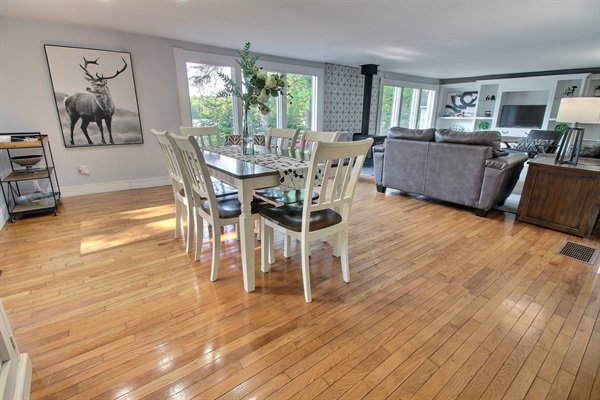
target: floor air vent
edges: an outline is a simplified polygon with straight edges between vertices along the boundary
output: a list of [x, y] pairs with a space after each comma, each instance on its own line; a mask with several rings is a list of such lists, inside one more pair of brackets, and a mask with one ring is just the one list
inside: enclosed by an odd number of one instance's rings
[[567, 240], [563, 244], [557, 251], [556, 253], [563, 256], [585, 263], [591, 265], [593, 265], [599, 252], [599, 250], [595, 248], [572, 242]]

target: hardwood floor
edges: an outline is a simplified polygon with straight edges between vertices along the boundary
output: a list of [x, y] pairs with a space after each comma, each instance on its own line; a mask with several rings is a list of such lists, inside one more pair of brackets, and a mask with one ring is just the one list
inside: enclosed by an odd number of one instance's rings
[[[290, 260], [282, 257], [282, 237], [278, 236], [276, 263], [266, 275], [257, 268], [255, 293], [244, 292], [238, 244], [230, 227], [225, 231], [219, 280], [210, 283], [210, 242], [205, 240], [201, 262], [193, 262], [193, 253], [185, 253], [183, 239], [173, 239], [174, 207], [170, 186], [62, 199], [58, 217], [42, 215], [7, 223], [0, 233], [0, 293], [21, 351], [30, 353], [33, 364], [32, 399], [142, 399], [237, 398], [276, 399], [480, 399], [600, 399], [600, 287], [597, 274], [599, 259], [594, 267], [554, 254], [565, 239], [600, 248], [599, 230], [586, 240], [514, 220], [514, 215], [492, 210], [486, 219], [476, 217], [473, 210], [410, 197], [389, 190], [387, 195], [376, 193], [372, 178], [361, 178], [354, 203], [350, 243], [351, 284], [342, 282], [339, 259], [332, 257], [331, 243], [313, 242], [311, 264], [313, 303], [304, 303], [299, 259], [294, 242]], [[260, 261], [260, 242], [256, 242], [256, 263]]]

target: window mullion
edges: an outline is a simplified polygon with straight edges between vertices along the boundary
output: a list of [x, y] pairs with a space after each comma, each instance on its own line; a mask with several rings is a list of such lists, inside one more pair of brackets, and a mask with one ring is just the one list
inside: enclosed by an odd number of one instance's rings
[[[240, 135], [242, 134], [241, 130], [242, 126], [243, 112], [243, 105], [242, 100], [235, 96], [232, 96], [233, 102], [233, 110], [234, 130], [235, 134]], [[233, 70], [234, 79], [240, 88], [243, 88], [242, 75], [241, 68], [238, 66], [232, 68]]]
[[391, 126], [400, 126], [400, 120], [402, 104], [402, 93], [403, 87], [394, 87], [394, 94], [392, 107]]
[[315, 76], [313, 79], [312, 84], [312, 94], [313, 92], [311, 108], [312, 107], [311, 117], [312, 115], [311, 122], [311, 130], [318, 130], [317, 125], [317, 116], [318, 112], [317, 112], [319, 96], [318, 87], [318, 82], [319, 78]]
[[413, 129], [417, 128], [417, 123], [420, 111], [420, 102], [421, 90], [419, 89], [414, 89], [413, 95], [413, 99], [411, 107], [410, 125], [409, 125], [411, 129]]
[[[287, 129], [287, 102], [285, 101], [285, 97], [286, 96], [282, 95], [277, 97], [277, 126], [282, 129]], [[287, 75], [284, 75], [283, 79], [287, 86]]]

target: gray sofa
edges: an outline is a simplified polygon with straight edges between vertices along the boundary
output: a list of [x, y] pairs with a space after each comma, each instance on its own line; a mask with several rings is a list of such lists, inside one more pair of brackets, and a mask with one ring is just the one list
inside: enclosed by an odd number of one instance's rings
[[395, 127], [390, 129], [384, 144], [373, 147], [375, 178], [378, 192], [385, 192], [386, 187], [475, 208], [478, 216], [484, 216], [496, 205], [502, 205], [513, 189], [528, 158], [526, 154], [507, 154], [500, 150], [500, 131], [463, 132], [430, 129], [420, 130]]

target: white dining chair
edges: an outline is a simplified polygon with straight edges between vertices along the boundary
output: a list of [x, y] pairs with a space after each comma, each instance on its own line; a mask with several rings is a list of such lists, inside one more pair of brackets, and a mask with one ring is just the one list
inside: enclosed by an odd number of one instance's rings
[[169, 175], [170, 181], [172, 186], [175, 203], [176, 217], [175, 238], [179, 238], [180, 234], [183, 234], [183, 211], [185, 210], [187, 221], [187, 234], [185, 234], [186, 252], [191, 252], [193, 242], [194, 222], [193, 213], [190, 209], [191, 202], [186, 194], [183, 179], [183, 175], [179, 168], [174, 149], [171, 142], [168, 138], [165, 131], [159, 131], [151, 129], [152, 134], [155, 136], [159, 144]]
[[[197, 141], [192, 137], [182, 137], [167, 133], [167, 137], [172, 143], [180, 170], [182, 171], [187, 193], [191, 193], [196, 230], [196, 239], [195, 260], [200, 260], [203, 240], [202, 228], [203, 224], [197, 219], [202, 217], [212, 228], [213, 233], [212, 254], [212, 262], [210, 280], [217, 281], [220, 256], [220, 247], [221, 243], [220, 236], [221, 228], [227, 225], [238, 223], [241, 212], [241, 205], [236, 195], [221, 197], [216, 197], [209, 170]], [[259, 199], [254, 199], [251, 204], [251, 212], [259, 219], [259, 210], [273, 206], [268, 203]]]
[[[193, 136], [196, 140], [200, 148], [216, 146], [221, 146], [221, 141], [219, 132], [217, 126], [207, 127], [188, 127], [180, 126], [180, 131], [182, 136]], [[212, 178], [213, 183], [217, 197], [220, 197], [237, 193], [236, 189], [231, 186], [224, 183], [216, 178]]]
[[[288, 204], [298, 202], [304, 200], [304, 189], [285, 191], [278, 187], [256, 190], [257, 195], [265, 200], [270, 201], [276, 204]], [[318, 142], [336, 142], [340, 134], [340, 131], [333, 132], [305, 131], [302, 136], [298, 136], [298, 140], [300, 143], [299, 152], [305, 152], [305, 149], [310, 149], [313, 143]], [[313, 198], [319, 197], [313, 193], [313, 194]]]
[[197, 140], [200, 147], [221, 146], [221, 140], [218, 128], [218, 126], [206, 127], [190, 127], [180, 126], [180, 132], [182, 136], [195, 136]]
[[[290, 204], [304, 201], [306, 191], [303, 189], [284, 191], [279, 187], [260, 189], [255, 192], [257, 196], [270, 202], [281, 205]], [[309, 153], [312, 144], [319, 141], [326, 142], [336, 142], [340, 134], [339, 131], [333, 132], [311, 131], [307, 130], [301, 135], [297, 135], [297, 139], [300, 143], [299, 151], [304, 153], [306, 148]], [[288, 258], [290, 256], [289, 251], [291, 244], [291, 239], [289, 235], [286, 235], [284, 241], [284, 257]], [[318, 193], [312, 191], [312, 200], [318, 199]]]
[[294, 150], [296, 147], [296, 143], [299, 133], [300, 129], [288, 129], [270, 128], [265, 138], [266, 146], [277, 149], [288, 150]]
[[[269, 264], [274, 263], [274, 231], [277, 230], [296, 239], [301, 241], [301, 260], [305, 302], [312, 302], [309, 261], [311, 241], [333, 235], [333, 255], [341, 258], [342, 277], [345, 282], [350, 282], [348, 251], [348, 222], [355, 189], [367, 153], [374, 140], [370, 138], [362, 141], [334, 143], [317, 142], [313, 147], [308, 176], [314, 176], [321, 163], [325, 165], [324, 176], [328, 176], [332, 165], [337, 165], [333, 179], [324, 179], [319, 189], [319, 198], [314, 201], [308, 201], [260, 210], [262, 239], [261, 248], [261, 271], [269, 272]], [[314, 179], [307, 179], [305, 191], [310, 192], [317, 189]]]

